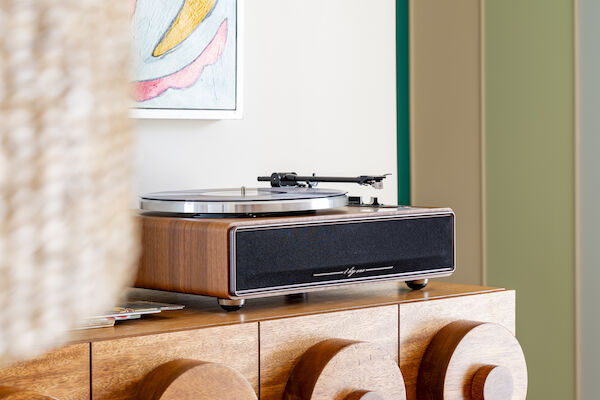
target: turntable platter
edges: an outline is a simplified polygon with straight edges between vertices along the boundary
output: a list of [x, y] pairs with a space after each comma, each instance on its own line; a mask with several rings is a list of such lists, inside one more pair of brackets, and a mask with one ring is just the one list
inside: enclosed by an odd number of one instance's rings
[[142, 195], [140, 199], [140, 206], [143, 211], [163, 213], [182, 214], [209, 214], [230, 215], [253, 214], [288, 213], [306, 212], [339, 207], [347, 204], [346, 192], [337, 190], [299, 187], [243, 188], [195, 190], [153, 193]]

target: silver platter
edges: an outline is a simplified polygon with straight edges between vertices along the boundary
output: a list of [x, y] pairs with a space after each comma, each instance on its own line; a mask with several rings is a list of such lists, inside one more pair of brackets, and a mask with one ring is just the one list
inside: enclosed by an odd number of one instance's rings
[[228, 189], [212, 189], [153, 193], [142, 195], [140, 199], [140, 210], [151, 212], [179, 214], [260, 214], [305, 212], [345, 206], [347, 202], [346, 192], [337, 190], [293, 187], [285, 188], [241, 188]]

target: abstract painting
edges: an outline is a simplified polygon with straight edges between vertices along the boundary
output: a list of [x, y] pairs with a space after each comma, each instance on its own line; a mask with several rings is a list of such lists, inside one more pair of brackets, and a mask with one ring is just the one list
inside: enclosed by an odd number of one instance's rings
[[135, 103], [132, 116], [142, 118], [193, 118], [208, 119], [237, 118], [241, 117], [240, 5], [241, 0], [133, 0], [131, 9], [134, 48], [133, 59], [133, 98]]

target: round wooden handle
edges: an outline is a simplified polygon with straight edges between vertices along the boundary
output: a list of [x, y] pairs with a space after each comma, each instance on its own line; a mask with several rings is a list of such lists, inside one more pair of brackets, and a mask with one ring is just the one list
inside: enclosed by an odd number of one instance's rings
[[293, 400], [300, 399], [307, 400], [352, 399], [375, 400], [406, 400], [405, 386], [402, 374], [395, 360], [383, 350], [368, 342], [361, 342], [339, 339], [331, 339], [319, 343], [311, 347], [304, 353], [296, 364], [288, 380], [282, 400]]
[[472, 400], [495, 400], [512, 399], [513, 385], [512, 375], [509, 369], [503, 366], [488, 365], [478, 369], [473, 378], [471, 386]]
[[527, 391], [527, 369], [522, 349], [513, 334], [501, 325], [470, 321], [456, 321], [447, 325], [436, 334], [428, 346], [421, 361], [417, 383], [417, 391], [419, 400], [461, 400], [465, 398], [465, 390], [469, 391], [473, 400], [525, 400]]
[[216, 399], [229, 400], [258, 400], [250, 384], [239, 372], [222, 364], [202, 362], [194, 360], [180, 359], [163, 364], [153, 370], [145, 376], [138, 389], [137, 399], [142, 400], [212, 400]]
[[0, 386], [0, 400], [53, 400], [56, 398], [43, 395], [32, 391], [22, 390], [10, 387]]

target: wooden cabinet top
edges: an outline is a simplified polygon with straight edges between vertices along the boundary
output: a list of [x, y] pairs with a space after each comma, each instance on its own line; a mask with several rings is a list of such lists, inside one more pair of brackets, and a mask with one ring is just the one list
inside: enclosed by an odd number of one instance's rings
[[142, 289], [130, 289], [129, 298], [135, 300], [146, 300], [185, 305], [185, 309], [178, 311], [167, 311], [159, 314], [145, 316], [137, 320], [118, 322], [115, 327], [93, 329], [73, 332], [70, 343], [103, 341], [121, 338], [218, 326], [238, 324], [345, 310], [424, 301], [460, 296], [466, 296], [507, 290], [499, 288], [437, 282], [431, 282], [425, 289], [414, 291], [406, 289], [399, 281], [373, 284], [352, 286], [347, 288], [312, 292], [301, 298], [292, 298], [280, 296], [249, 300], [240, 311], [227, 313], [218, 306], [215, 299], [208, 297]]

